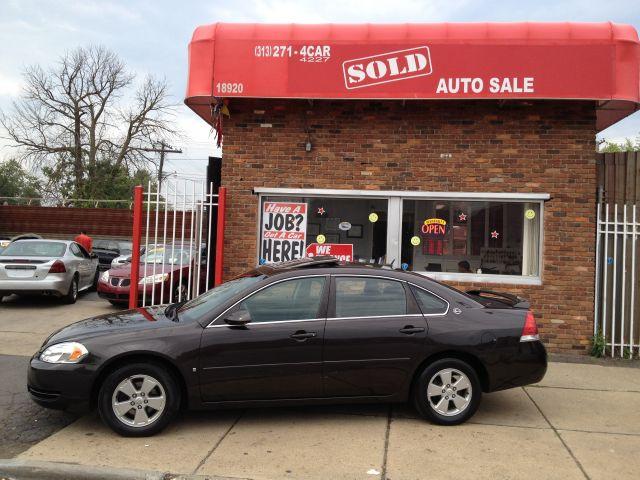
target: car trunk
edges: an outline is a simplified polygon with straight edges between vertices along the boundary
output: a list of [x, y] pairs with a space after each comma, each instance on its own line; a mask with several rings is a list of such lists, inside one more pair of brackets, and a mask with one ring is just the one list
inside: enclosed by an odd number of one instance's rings
[[41, 280], [46, 277], [55, 259], [51, 258], [33, 257], [2, 257], [0, 260], [0, 280], [20, 280], [24, 279], [33, 280]]

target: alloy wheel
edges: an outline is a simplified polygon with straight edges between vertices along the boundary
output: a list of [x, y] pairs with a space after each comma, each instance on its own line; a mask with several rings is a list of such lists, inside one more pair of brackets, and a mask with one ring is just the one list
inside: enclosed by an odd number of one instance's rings
[[445, 416], [449, 417], [457, 415], [466, 410], [470, 403], [472, 398], [472, 386], [470, 380], [464, 373], [457, 369], [451, 368], [447, 368], [437, 372], [430, 380], [427, 386], [427, 396], [430, 407], [439, 414]]
[[112, 407], [115, 415], [118, 420], [127, 425], [134, 427], [144, 427], [156, 421], [162, 414], [166, 405], [166, 396], [165, 391], [161, 383], [156, 379], [148, 375], [142, 374], [129, 377], [120, 382], [114, 390], [112, 397]]

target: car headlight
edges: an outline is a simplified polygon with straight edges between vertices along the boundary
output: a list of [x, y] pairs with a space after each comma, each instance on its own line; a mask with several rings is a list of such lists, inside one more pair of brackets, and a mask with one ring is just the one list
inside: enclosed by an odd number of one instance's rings
[[107, 283], [108, 283], [109, 279], [109, 271], [107, 270], [100, 275], [100, 281]]
[[87, 356], [89, 352], [84, 345], [76, 342], [64, 342], [47, 347], [40, 355], [40, 360], [49, 363], [77, 363]]
[[170, 274], [166, 273], [162, 273], [160, 274], [152, 275], [144, 277], [139, 281], [139, 284], [143, 285], [148, 284], [160, 283], [166, 281]]

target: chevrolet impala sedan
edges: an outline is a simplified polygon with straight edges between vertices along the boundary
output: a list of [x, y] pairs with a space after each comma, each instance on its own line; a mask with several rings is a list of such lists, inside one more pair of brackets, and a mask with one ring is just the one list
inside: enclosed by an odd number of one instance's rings
[[149, 436], [163, 429], [181, 407], [191, 409], [360, 402], [411, 402], [422, 416], [441, 425], [456, 425], [470, 418], [478, 408], [483, 393], [539, 382], [547, 371], [546, 351], [538, 337], [536, 323], [526, 301], [508, 294], [478, 291], [464, 293], [414, 273], [362, 265], [341, 265], [332, 257], [314, 257], [276, 265], [263, 265], [186, 303], [135, 309], [82, 320], [53, 333], [31, 359], [27, 386], [33, 400], [42, 406], [80, 411], [97, 408], [103, 421], [123, 436]]

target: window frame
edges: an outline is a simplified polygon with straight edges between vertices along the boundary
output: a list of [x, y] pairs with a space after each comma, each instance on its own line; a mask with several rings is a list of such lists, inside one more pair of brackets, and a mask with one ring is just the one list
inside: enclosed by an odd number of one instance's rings
[[291, 320], [283, 320], [260, 322], [250, 322], [246, 325], [262, 325], [283, 323], [302, 322], [325, 320], [327, 311], [326, 305], [328, 293], [328, 282], [330, 282], [329, 274], [312, 274], [310, 275], [304, 275], [288, 277], [271, 282], [249, 293], [224, 310], [211, 321], [205, 328], [232, 327], [223, 321], [220, 323], [215, 323], [219, 320], [223, 319], [224, 315], [249, 298], [254, 295], [265, 289], [280, 283], [288, 281], [301, 280], [307, 278], [320, 277], [324, 277], [324, 284], [320, 302], [319, 312], [326, 315], [315, 318]]
[[395, 260], [394, 267], [399, 268], [402, 248], [401, 239], [402, 223], [404, 200], [427, 200], [484, 202], [539, 203], [539, 235], [538, 275], [533, 276], [495, 274], [413, 271], [420, 275], [440, 281], [453, 281], [463, 283], [488, 283], [510, 285], [542, 285], [542, 279], [544, 252], [544, 204], [551, 198], [549, 193], [515, 192], [459, 192], [356, 190], [327, 189], [284, 188], [254, 187], [253, 192], [258, 198], [256, 210], [256, 244], [255, 259], [259, 259], [260, 254], [261, 216], [263, 197], [287, 197], [294, 196], [323, 198], [321, 197], [340, 198], [382, 199], [387, 201], [387, 246], [386, 257], [388, 261]]
[[[410, 286], [409, 290], [411, 293], [418, 308], [421, 312], [422, 316], [427, 317], [436, 317], [445, 316], [449, 313], [450, 307], [450, 302], [441, 296], [423, 287], [411, 282], [406, 282]], [[420, 304], [420, 302], [417, 297], [413, 290], [414, 288], [425, 292], [441, 300], [446, 303], [446, 310], [442, 313], [423, 313]]]

